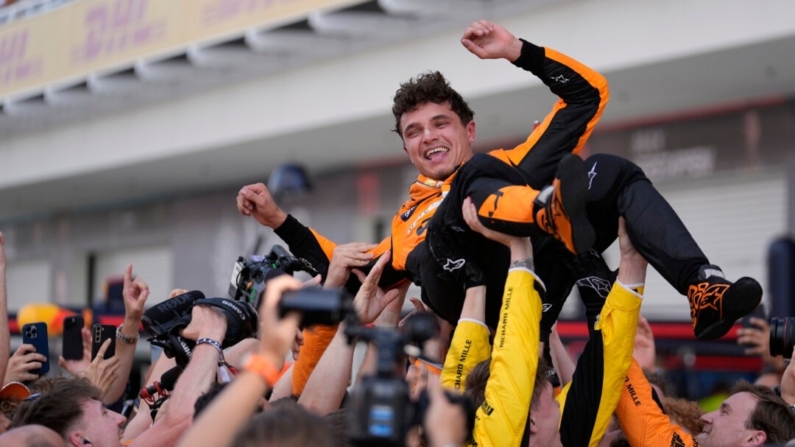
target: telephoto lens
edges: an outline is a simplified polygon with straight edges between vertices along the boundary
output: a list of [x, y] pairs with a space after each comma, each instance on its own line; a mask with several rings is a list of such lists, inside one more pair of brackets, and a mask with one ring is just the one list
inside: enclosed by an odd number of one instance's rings
[[771, 318], [770, 323], [770, 352], [771, 356], [777, 356], [781, 355], [787, 358], [791, 358], [795, 344], [795, 318], [791, 317], [785, 318]]

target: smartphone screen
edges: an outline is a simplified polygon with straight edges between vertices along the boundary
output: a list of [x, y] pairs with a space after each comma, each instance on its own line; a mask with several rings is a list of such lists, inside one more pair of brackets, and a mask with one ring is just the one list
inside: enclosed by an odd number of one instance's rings
[[46, 323], [41, 322], [35, 323], [25, 324], [22, 328], [23, 343], [33, 345], [38, 353], [45, 356], [46, 360], [40, 368], [30, 371], [30, 373], [41, 376], [48, 372], [50, 367], [49, 362], [49, 348], [47, 327]]
[[105, 359], [115, 356], [116, 327], [111, 325], [103, 325], [95, 324], [92, 329], [92, 361], [96, 356], [102, 344], [108, 339], [112, 340], [104, 355]]
[[63, 350], [62, 354], [65, 360], [81, 360], [83, 357], [83, 341], [81, 332], [84, 325], [84, 319], [80, 316], [72, 316], [64, 318], [63, 326]]

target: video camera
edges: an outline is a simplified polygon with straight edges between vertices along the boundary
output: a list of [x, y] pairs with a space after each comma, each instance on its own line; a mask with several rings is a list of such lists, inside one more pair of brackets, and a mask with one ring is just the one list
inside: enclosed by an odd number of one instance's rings
[[254, 335], [258, 329], [258, 319], [256, 311], [250, 303], [235, 301], [225, 298], [206, 298], [201, 291], [191, 291], [170, 299], [166, 300], [147, 310], [142, 319], [143, 328], [153, 337], [149, 340], [153, 345], [162, 347], [165, 355], [170, 358], [175, 358], [178, 366], [183, 370], [190, 358], [195, 342], [183, 338], [178, 333], [191, 322], [193, 307], [197, 305], [206, 305], [214, 307], [226, 317], [227, 323], [227, 330], [222, 345], [226, 348]]
[[795, 317], [779, 318], [770, 318], [770, 334], [769, 343], [771, 356], [776, 356], [781, 355], [787, 358], [791, 358], [795, 347]]
[[292, 275], [297, 271], [307, 271], [307, 267], [302, 262], [292, 255], [283, 247], [275, 244], [267, 256], [253, 255], [248, 258], [239, 257], [234, 266], [229, 288], [229, 296], [236, 301], [246, 301], [259, 309], [259, 301], [267, 281], [284, 273]]
[[[365, 327], [350, 325], [345, 328], [350, 343], [355, 339], [372, 341], [378, 349], [376, 374], [364, 376], [361, 381], [354, 389], [347, 407], [351, 442], [358, 446], [404, 446], [406, 434], [411, 428], [422, 424], [430, 402], [426, 393], [422, 394], [417, 402], [412, 402], [410, 398], [410, 389], [404, 378], [406, 355], [421, 356], [420, 345], [437, 335], [439, 328], [432, 314], [420, 313], [407, 320], [401, 331], [390, 329]], [[445, 392], [450, 402], [463, 406], [466, 415], [469, 431], [474, 428], [475, 409], [470, 400], [461, 395]]]
[[[286, 292], [282, 297], [279, 308], [282, 316], [292, 312], [300, 313], [302, 327], [316, 324], [331, 325], [343, 322], [347, 323], [345, 331], [349, 344], [356, 340], [372, 341], [378, 348], [376, 374], [364, 376], [360, 383], [354, 388], [347, 406], [351, 441], [356, 446], [404, 446], [406, 433], [413, 427], [422, 424], [430, 400], [424, 393], [416, 403], [411, 401], [409, 387], [404, 378], [406, 355], [421, 357], [423, 351], [418, 346], [435, 336], [440, 329], [432, 314], [420, 313], [408, 319], [401, 330], [360, 326], [356, 316], [352, 297], [344, 290], [328, 290], [317, 288], [306, 288], [296, 291]], [[467, 415], [470, 432], [474, 427], [475, 408], [470, 400], [460, 395], [446, 393], [449, 400], [463, 407]]]

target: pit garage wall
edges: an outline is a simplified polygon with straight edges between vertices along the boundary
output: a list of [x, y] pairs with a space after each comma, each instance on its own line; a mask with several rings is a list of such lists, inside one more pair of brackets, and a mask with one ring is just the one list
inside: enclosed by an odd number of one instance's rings
[[[712, 262], [723, 266], [730, 278], [749, 274], [766, 283], [764, 260], [768, 241], [787, 232], [793, 233], [795, 185], [795, 108], [785, 101], [775, 101], [665, 120], [602, 129], [591, 138], [586, 151], [613, 153], [631, 158], [645, 168], [656, 185], [679, 212]], [[163, 199], [141, 204], [129, 203], [103, 209], [81, 210], [66, 215], [33, 217], [24, 221], [0, 223], [8, 241], [10, 306], [12, 310], [25, 303], [47, 301], [77, 305], [86, 304], [89, 293], [89, 257], [94, 259], [93, 297], [103, 297], [102, 283], [109, 271], [121, 273], [127, 258], [136, 265], [136, 270], [151, 284], [153, 302], [163, 299], [171, 288], [200, 289], [208, 295], [223, 296], [227, 291], [233, 263], [239, 255], [255, 252], [263, 254], [280, 239], [251, 220], [240, 217], [233, 204], [238, 184], [228, 189], [192, 197]], [[365, 240], [375, 241], [388, 232], [392, 215], [406, 197], [407, 190], [416, 175], [412, 165], [394, 165], [326, 173], [316, 176], [312, 193], [283, 203], [284, 208], [334, 241]], [[688, 314], [684, 300], [653, 271], [648, 277], [648, 298], [643, 312], [655, 319], [686, 319]], [[577, 314], [576, 300], [570, 300], [568, 315]], [[608, 260], [616, 261], [615, 250]]]

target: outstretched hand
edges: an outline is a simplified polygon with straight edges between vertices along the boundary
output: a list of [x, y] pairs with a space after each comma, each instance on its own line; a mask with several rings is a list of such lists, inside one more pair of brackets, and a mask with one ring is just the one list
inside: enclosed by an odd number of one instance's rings
[[276, 230], [287, 218], [287, 214], [278, 207], [266, 186], [262, 183], [258, 183], [244, 186], [240, 191], [237, 197], [237, 207], [240, 213], [246, 216], [253, 216], [260, 224]]
[[482, 59], [495, 59], [504, 58], [512, 62], [518, 59], [521, 54], [522, 42], [511, 33], [501, 26], [492, 22], [485, 20], [480, 20], [471, 24], [465, 31], [461, 39], [462, 45], [469, 51]]
[[375, 257], [370, 251], [377, 246], [372, 244], [357, 242], [338, 245], [334, 248], [332, 257], [330, 261], [325, 284], [326, 287], [335, 288], [343, 287], [347, 283], [350, 273], [351, 268], [366, 266]]
[[383, 312], [386, 307], [401, 295], [401, 289], [392, 289], [384, 293], [380, 293], [378, 285], [385, 266], [391, 259], [391, 251], [386, 251], [379, 259], [368, 275], [358, 270], [353, 270], [353, 273], [357, 275], [362, 284], [354, 299], [353, 303], [361, 324], [370, 324]]
[[150, 292], [148, 286], [143, 279], [137, 278], [133, 280], [132, 276], [133, 272], [133, 265], [129, 264], [125, 272], [123, 290], [123, 298], [125, 309], [125, 315], [128, 319], [139, 322], [142, 319], [145, 308], [145, 304]]

